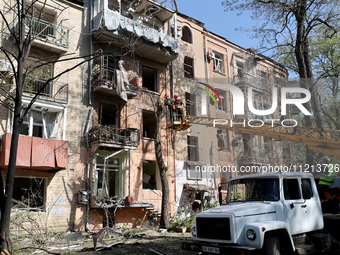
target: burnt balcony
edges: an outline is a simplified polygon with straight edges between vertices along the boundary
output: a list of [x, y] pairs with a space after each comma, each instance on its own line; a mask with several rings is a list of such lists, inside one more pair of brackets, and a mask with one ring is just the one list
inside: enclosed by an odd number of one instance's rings
[[[162, 23], [161, 27], [156, 27], [136, 19], [134, 19], [132, 14], [125, 14], [126, 16], [122, 15], [121, 12], [114, 10], [104, 9], [97, 13], [93, 19], [93, 29], [94, 39], [98, 41], [111, 40], [115, 45], [123, 47], [133, 39], [134, 41], [134, 51], [141, 57], [163, 64], [167, 64], [176, 58], [179, 51], [178, 48], [178, 41], [176, 37], [170, 34], [166, 34], [162, 31], [165, 23], [169, 21], [173, 16], [174, 12], [152, 1], [147, 1], [152, 5], [157, 5], [159, 11], [154, 14]], [[172, 30], [177, 31], [174, 27]]]
[[131, 128], [123, 129], [116, 128], [116, 126], [104, 125], [101, 125], [94, 127], [89, 131], [89, 135], [91, 143], [100, 146], [105, 147], [135, 149], [138, 147], [139, 139], [139, 130]]
[[107, 94], [123, 98], [125, 97], [124, 92], [129, 99], [138, 95], [138, 91], [137, 87], [131, 84], [132, 80], [128, 83], [123, 81], [122, 79], [118, 79], [119, 74], [120, 70], [110, 67], [109, 64], [95, 64], [93, 69], [92, 76], [92, 83], [93, 91]]
[[27, 18], [26, 25], [27, 23], [26, 32], [29, 31], [28, 27], [32, 26], [32, 33], [34, 38], [33, 42], [33, 46], [40, 47], [38, 48], [42, 50], [46, 50], [58, 53], [64, 53], [68, 51], [69, 45], [69, 29], [63, 26], [52, 23], [41, 19], [35, 18]]
[[67, 102], [68, 100], [68, 84], [53, 81], [50, 82], [44, 87], [46, 80], [40, 79], [33, 79], [27, 78], [26, 83], [24, 90], [24, 92], [33, 95], [37, 94], [40, 92], [39, 98], [44, 99], [50, 100], [58, 102]]
[[[26, 136], [20, 135], [19, 137], [17, 157], [16, 166], [17, 169], [22, 169], [42, 171], [56, 171], [68, 168], [67, 167], [68, 151], [67, 153], [68, 146], [68, 142], [61, 140], [48, 139], [37, 137]], [[0, 169], [4, 169], [8, 167], [9, 162], [10, 150], [12, 134], [6, 134], [2, 136], [1, 143], [2, 149], [0, 153]]]

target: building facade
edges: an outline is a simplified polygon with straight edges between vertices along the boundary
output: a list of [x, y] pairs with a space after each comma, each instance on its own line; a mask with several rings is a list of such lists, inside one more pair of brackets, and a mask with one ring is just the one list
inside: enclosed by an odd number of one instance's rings
[[[162, 196], [160, 174], [155, 154], [155, 133], [156, 129], [155, 104], [162, 101], [165, 94], [170, 93], [171, 79], [169, 64], [177, 57], [178, 47], [176, 33], [176, 15], [174, 11], [154, 1], [111, 1], [90, 1], [87, 5], [89, 15], [91, 34], [91, 52], [101, 54], [90, 65], [91, 78], [89, 86], [90, 101], [89, 106], [88, 121], [84, 123], [85, 137], [82, 157], [87, 165], [79, 175], [76, 183], [78, 192], [89, 195], [89, 201], [80, 201], [77, 211], [78, 225], [80, 229], [84, 226], [82, 221], [86, 214], [86, 227], [111, 226], [118, 224], [140, 225], [159, 216]], [[174, 153], [172, 147], [171, 133], [166, 127], [166, 120], [165, 115], [160, 119], [161, 131], [162, 154], [167, 168], [168, 180], [170, 187], [170, 211], [175, 212], [174, 204], [175, 200]]]
[[[254, 49], [245, 49], [206, 29], [203, 23], [180, 12], [177, 19], [180, 32], [179, 41], [180, 56], [176, 61], [175, 75], [176, 81], [173, 92], [185, 102], [186, 113], [190, 118], [192, 123], [189, 129], [176, 133], [176, 197], [177, 205], [184, 208], [188, 212], [200, 210], [214, 203], [217, 199], [216, 192], [220, 183], [225, 183], [232, 177], [238, 175], [241, 166], [261, 165], [281, 163], [285, 160], [283, 156], [284, 144], [264, 137], [231, 132], [227, 127], [215, 128], [208, 125], [209, 120], [218, 119], [239, 122], [258, 118], [247, 109], [244, 115], [234, 115], [233, 103], [234, 99], [229, 89], [224, 85], [233, 85], [242, 90], [245, 96], [245, 102], [247, 102], [249, 89], [253, 90], [253, 108], [261, 110], [270, 108], [273, 98], [273, 88], [279, 88], [287, 84], [288, 73], [284, 67], [264, 56], [256, 53]], [[261, 116], [261, 120], [281, 119], [278, 110], [270, 116]]]
[[[13, 208], [12, 219], [19, 219], [10, 226], [14, 228], [30, 223], [20, 221], [20, 214], [24, 213], [31, 214], [36, 221], [40, 223], [42, 228], [49, 227], [55, 231], [73, 230], [75, 225], [76, 196], [75, 181], [78, 171], [83, 168], [79, 157], [80, 153], [79, 142], [81, 138], [81, 127], [83, 120], [87, 113], [83, 99], [86, 95], [83, 89], [86, 72], [83, 69], [87, 64], [80, 65], [87, 53], [88, 46], [83, 36], [83, 15], [84, 9], [81, 1], [48, 1], [44, 3], [36, 2], [32, 7], [28, 1], [26, 7], [27, 13], [25, 20], [25, 38], [33, 40], [24, 69], [27, 78], [22, 97], [23, 113], [38, 93], [40, 94], [31, 106], [23, 120], [20, 130], [13, 195]], [[16, 87], [13, 70], [3, 51], [1, 57], [2, 68], [0, 72], [2, 82], [1, 105], [1, 141], [0, 164], [2, 176], [5, 183], [9, 157], [13, 117], [13, 97]], [[19, 27], [16, 13], [13, 13], [17, 1], [2, 1], [0, 4], [8, 22], [8, 30], [4, 25], [1, 35], [1, 46], [15, 55], [17, 51], [17, 45], [14, 37], [18, 32]], [[62, 75], [67, 69], [73, 69]], [[16, 61], [11, 59], [15, 66]]]
[[[36, 3], [27, 22], [27, 34], [32, 26], [34, 39], [25, 70], [34, 69], [27, 77], [23, 98], [23, 105], [27, 107], [36, 94], [40, 93], [23, 121], [20, 133], [18, 158], [14, 190], [14, 212], [31, 213], [55, 231], [76, 230], [94, 231], [106, 226], [111, 227], [124, 224], [135, 227], [157, 219], [160, 213], [162, 190], [160, 174], [155, 155], [155, 133], [156, 129], [155, 104], [160, 101], [164, 113], [160, 119], [162, 152], [167, 171], [170, 195], [169, 211], [173, 216], [179, 208], [184, 208], [186, 212], [196, 212], [216, 202], [219, 183], [225, 183], [239, 172], [229, 170], [248, 165], [260, 165], [285, 161], [283, 143], [260, 137], [231, 132], [226, 128], [216, 128], [206, 125], [205, 120], [217, 119], [236, 120], [256, 118], [249, 111], [243, 116], [234, 116], [233, 111], [233, 95], [223, 85], [228, 84], [235, 85], [246, 94], [249, 89], [253, 89], [253, 101], [255, 109], [267, 109], [272, 103], [272, 89], [285, 86], [288, 73], [282, 66], [250, 49], [245, 49], [206, 29], [203, 23], [166, 7], [156, 1], [146, 0], [137, 1], [127, 0], [65, 1], [47, 1], [46, 6]], [[6, 94], [1, 93], [1, 140], [0, 165], [4, 181], [9, 158], [13, 114], [10, 96], [15, 87], [10, 66], [4, 55], [1, 55], [0, 77]], [[166, 95], [177, 98], [183, 112], [181, 116], [164, 103]], [[16, 50], [10, 34], [2, 32], [1, 45]], [[58, 77], [42, 89], [40, 88], [52, 77]], [[281, 119], [276, 112], [268, 119]], [[217, 169], [230, 166], [226, 172]], [[60, 76], [66, 69], [72, 69]]]

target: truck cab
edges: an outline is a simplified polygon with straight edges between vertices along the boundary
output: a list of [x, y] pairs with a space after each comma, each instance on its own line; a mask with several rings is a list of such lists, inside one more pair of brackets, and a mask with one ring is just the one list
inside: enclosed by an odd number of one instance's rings
[[[220, 206], [196, 214], [196, 222], [192, 229], [193, 242], [183, 243], [183, 248], [215, 254], [237, 254], [256, 253], [261, 250], [265, 254], [281, 254], [283, 249], [289, 252], [301, 251], [301, 243], [305, 244], [306, 235], [322, 230], [324, 226], [321, 206], [316, 185], [312, 174], [308, 173], [286, 172], [288, 173], [278, 173], [256, 174], [232, 178], [229, 183], [227, 198], [220, 202]], [[309, 251], [313, 251], [312, 247], [308, 246]], [[302, 254], [307, 254], [305, 249]]]

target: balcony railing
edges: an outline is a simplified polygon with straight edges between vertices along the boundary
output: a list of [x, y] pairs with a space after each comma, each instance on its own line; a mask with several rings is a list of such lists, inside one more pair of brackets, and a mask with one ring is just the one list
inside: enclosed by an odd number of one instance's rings
[[[44, 87], [44, 86], [46, 82], [46, 80], [34, 79], [29, 79], [29, 77], [26, 81], [26, 85], [25, 86], [24, 91], [28, 93], [36, 94], [40, 92], [40, 96], [47, 97], [54, 100], [55, 101], [67, 101], [68, 99], [68, 84], [57, 82], [50, 82]], [[41, 91], [40, 90], [43, 86], [44, 88]]]
[[40, 19], [34, 18], [31, 21], [31, 17], [27, 19], [27, 24], [30, 25], [32, 24], [33, 29], [32, 30], [34, 35], [36, 39], [42, 40], [60, 47], [67, 48], [68, 48], [69, 44], [69, 29], [65, 28], [65, 27], [48, 22]]
[[136, 147], [138, 146], [139, 138], [139, 130], [130, 128], [126, 129], [121, 129], [114, 127], [116, 126], [104, 125], [99, 125], [99, 126], [92, 128], [89, 132], [89, 137], [90, 135], [91, 142], [95, 143], [111, 145], [115, 145], [119, 147]]
[[[92, 76], [93, 88], [100, 91], [101, 90], [105, 92], [108, 92], [115, 95], [119, 95], [118, 91], [117, 76], [117, 69], [111, 68], [104, 64], [96, 64], [93, 69]], [[124, 84], [126, 90], [127, 96], [137, 96], [138, 91], [137, 87], [133, 86], [132, 84], [128, 84], [127, 86]]]

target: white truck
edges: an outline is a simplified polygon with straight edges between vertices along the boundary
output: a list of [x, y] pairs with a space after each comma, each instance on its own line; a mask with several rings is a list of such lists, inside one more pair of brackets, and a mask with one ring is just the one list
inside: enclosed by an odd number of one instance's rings
[[[323, 231], [324, 225], [322, 209], [313, 175], [309, 173], [278, 173], [256, 174], [232, 178], [229, 183], [226, 201], [220, 201], [220, 206], [196, 214], [196, 222], [192, 227], [193, 241], [182, 242], [182, 249], [198, 251], [204, 254], [256, 254], [260, 252], [264, 254], [319, 254], [330, 250], [332, 243], [335, 248], [335, 254], [339, 254], [339, 243], [328, 234]], [[340, 223], [338, 219], [336, 224]]]

